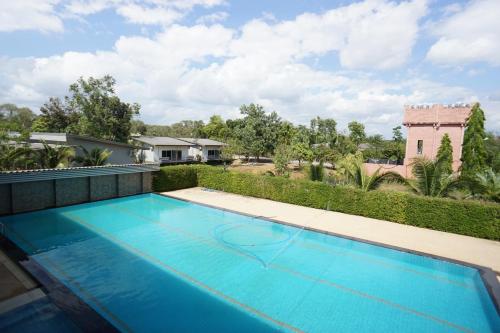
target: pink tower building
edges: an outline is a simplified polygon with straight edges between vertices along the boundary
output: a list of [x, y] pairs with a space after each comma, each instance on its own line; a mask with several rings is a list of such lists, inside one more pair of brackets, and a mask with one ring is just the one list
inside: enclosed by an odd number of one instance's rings
[[381, 172], [392, 171], [396, 172], [407, 178], [413, 177], [411, 170], [411, 164], [416, 157], [425, 157], [429, 159], [434, 159], [437, 155], [441, 140], [445, 133], [449, 134], [453, 150], [453, 170], [457, 172], [461, 163], [460, 159], [462, 152], [462, 147], [465, 125], [471, 111], [471, 106], [467, 104], [459, 104], [447, 105], [436, 104], [432, 105], [419, 105], [405, 106], [403, 124], [408, 130], [407, 136], [405, 157], [403, 165], [398, 165], [371, 163], [365, 163], [365, 168], [368, 174], [372, 174], [379, 168]]
[[408, 131], [406, 145], [406, 150], [404, 164], [405, 166], [411, 164], [412, 160], [417, 157], [425, 157], [431, 159], [436, 157], [440, 144], [441, 140], [445, 133], [449, 134], [453, 150], [453, 170], [457, 171], [461, 163], [460, 161], [465, 125], [471, 111], [471, 106], [464, 104], [445, 105], [437, 104], [432, 105], [414, 106], [405, 106], [403, 125], [407, 127]]

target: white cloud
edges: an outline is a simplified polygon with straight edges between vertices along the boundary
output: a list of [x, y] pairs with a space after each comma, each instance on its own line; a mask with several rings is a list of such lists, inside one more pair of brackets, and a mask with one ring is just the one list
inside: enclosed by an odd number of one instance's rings
[[159, 7], [153, 8], [142, 7], [136, 4], [128, 4], [117, 8], [117, 13], [126, 18], [129, 22], [138, 24], [155, 25], [169, 25], [180, 19], [184, 15], [180, 12], [172, 9], [163, 8]]
[[[142, 118], [149, 123], [166, 124], [185, 119], [207, 119], [214, 113], [229, 117], [237, 117], [240, 104], [255, 102], [279, 113], [284, 119], [305, 124], [316, 115], [335, 118], [342, 127], [354, 119], [364, 122], [369, 132], [381, 132], [389, 136], [391, 128], [401, 122], [403, 105], [409, 103], [450, 103], [476, 100], [479, 96], [469, 89], [416, 78], [415, 74], [401, 75], [399, 79], [381, 80], [358, 71], [340, 72], [315, 69], [306, 60], [310, 57], [333, 57], [340, 53], [341, 65], [351, 68], [365, 67], [384, 68], [397, 66], [405, 62], [419, 30], [414, 27], [418, 19], [403, 22], [397, 21], [398, 26], [391, 30], [385, 19], [397, 14], [407, 18], [408, 12], [418, 12], [419, 18], [425, 10], [425, 3], [419, 2], [388, 3], [381, 1], [366, 1], [320, 14], [303, 14], [293, 20], [278, 22], [252, 20], [238, 29], [230, 29], [219, 24], [186, 26], [176, 24], [170, 25], [154, 37], [136, 36], [121, 36], [111, 51], [85, 52], [69, 52], [44, 58], [0, 59], [0, 100], [30, 106], [36, 109], [51, 96], [65, 96], [69, 85], [81, 76], [101, 76], [109, 73], [117, 79], [117, 91], [123, 100], [142, 104]], [[391, 36], [390, 40], [401, 40], [396, 48], [380, 47], [375, 43], [368, 43], [362, 51], [351, 46], [369, 35], [370, 23], [374, 27], [373, 38], [382, 38], [384, 31]], [[498, 103], [491, 103], [492, 109], [485, 108], [488, 117], [499, 110]], [[491, 126], [500, 127], [500, 118], [491, 117], [494, 121]], [[374, 55], [364, 60], [359, 54]], [[364, 31], [359, 34], [355, 31], [358, 26]], [[398, 36], [397, 28], [403, 32]]]
[[12, 1], [6, 0], [0, 2], [0, 32], [6, 32], [20, 30], [39, 30], [45, 32], [59, 32], [63, 30], [63, 23], [60, 18], [56, 15], [54, 7], [60, 0], [34, 0]]
[[223, 11], [219, 11], [206, 15], [202, 16], [195, 21], [199, 24], [210, 24], [224, 21], [229, 17], [229, 13]]
[[439, 37], [438, 41], [432, 45], [427, 54], [427, 59], [437, 64], [450, 65], [458, 65], [477, 62], [486, 62], [495, 66], [500, 66], [500, 21], [497, 14], [500, 13], [500, 1], [496, 0], [478, 0], [472, 2], [462, 10], [444, 19], [436, 24], [434, 28], [434, 34]]

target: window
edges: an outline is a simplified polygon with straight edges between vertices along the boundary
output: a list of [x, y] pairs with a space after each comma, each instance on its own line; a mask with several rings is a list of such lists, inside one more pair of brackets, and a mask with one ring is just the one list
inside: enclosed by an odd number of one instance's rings
[[219, 159], [220, 155], [220, 151], [218, 150], [208, 150], [208, 159]]
[[417, 155], [422, 155], [423, 151], [423, 140], [418, 140], [417, 143]]
[[161, 153], [161, 159], [167, 161], [177, 161], [182, 160], [182, 151], [180, 150], [162, 150]]

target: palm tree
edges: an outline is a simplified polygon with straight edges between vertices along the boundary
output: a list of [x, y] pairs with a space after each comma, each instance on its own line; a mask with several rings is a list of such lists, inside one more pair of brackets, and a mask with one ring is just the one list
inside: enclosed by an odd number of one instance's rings
[[20, 147], [10, 144], [6, 143], [0, 145], [0, 170], [2, 171], [13, 170], [20, 166], [24, 166], [29, 164], [29, 157], [32, 153], [32, 150], [28, 147]]
[[500, 203], [500, 174], [497, 174], [490, 168], [475, 174], [472, 179], [468, 179], [467, 181], [470, 186], [471, 192], [473, 193], [473, 197], [482, 199], [495, 201]]
[[367, 174], [364, 167], [362, 163], [354, 163], [350, 168], [346, 168], [345, 171], [347, 175], [350, 184], [365, 192], [373, 190], [379, 188], [381, 184], [388, 182], [406, 183], [406, 181], [401, 175], [397, 173], [392, 171], [383, 173], [380, 172], [381, 168], [377, 169], [371, 176]]
[[42, 142], [43, 148], [37, 151], [38, 163], [41, 168], [55, 168], [62, 167], [68, 164], [74, 155], [74, 148], [67, 146], [51, 146], [45, 142]]
[[449, 174], [443, 166], [443, 160], [439, 159], [434, 161], [421, 157], [423, 158], [416, 158], [412, 164], [412, 172], [416, 180], [409, 182], [409, 183], [415, 192], [422, 195], [427, 196], [442, 197], [447, 196], [449, 192], [460, 187], [462, 183], [457, 174]]
[[90, 152], [85, 148], [81, 146], [84, 156], [79, 156], [75, 158], [75, 161], [85, 166], [101, 166], [107, 164], [108, 157], [113, 153], [105, 149], [101, 149], [97, 147], [93, 148]]

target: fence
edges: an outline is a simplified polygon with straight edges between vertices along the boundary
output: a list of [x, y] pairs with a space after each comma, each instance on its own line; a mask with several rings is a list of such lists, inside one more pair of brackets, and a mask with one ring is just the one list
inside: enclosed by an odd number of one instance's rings
[[84, 167], [53, 169], [28, 170], [0, 172], [0, 215], [16, 213], [94, 201], [148, 192], [152, 192], [152, 172], [159, 170], [158, 164], [127, 164], [125, 165], [115, 165], [92, 167]]

